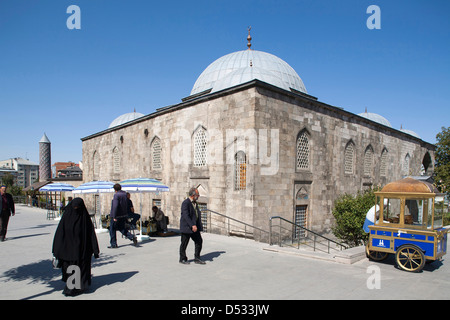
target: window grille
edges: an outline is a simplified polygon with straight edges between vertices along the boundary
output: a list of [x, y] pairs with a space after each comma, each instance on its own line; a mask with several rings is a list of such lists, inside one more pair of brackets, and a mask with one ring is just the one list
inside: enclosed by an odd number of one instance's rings
[[94, 151], [93, 158], [93, 176], [94, 180], [98, 180], [99, 179], [100, 163], [99, 155], [97, 151]]
[[113, 172], [116, 173], [120, 173], [120, 156], [119, 151], [117, 147], [116, 146], [113, 150]]
[[405, 157], [404, 161], [403, 170], [404, 175], [408, 175], [410, 170], [410, 156], [408, 153]]
[[299, 169], [309, 169], [310, 148], [309, 143], [309, 137], [307, 133], [308, 132], [304, 132], [299, 135], [299, 136], [297, 140], [297, 151], [296, 168]]
[[345, 163], [345, 173], [348, 174], [353, 174], [354, 170], [354, 145], [353, 143], [349, 143], [346, 148], [345, 151], [344, 161]]
[[372, 171], [373, 165], [373, 151], [372, 147], [369, 146], [366, 150], [364, 157], [364, 176], [368, 176], [368, 177], [372, 176], [373, 169]]
[[151, 150], [152, 154], [152, 169], [155, 170], [161, 170], [162, 168], [161, 154], [162, 152], [161, 142], [159, 138], [155, 138], [152, 144]]
[[294, 233], [293, 238], [296, 239], [300, 239], [305, 238], [306, 234], [305, 230], [297, 226], [300, 226], [304, 228], [307, 228], [307, 206], [305, 205], [297, 205], [296, 207], [295, 216], [295, 220]]
[[245, 190], [246, 188], [246, 175], [247, 165], [246, 156], [244, 152], [240, 151], [235, 155], [235, 164], [234, 185], [234, 189], [237, 190]]
[[206, 166], [207, 160], [207, 138], [205, 130], [203, 128], [199, 128], [194, 135], [194, 167], [201, 167]]
[[386, 177], [387, 175], [387, 159], [388, 153], [386, 149], [384, 149], [381, 156], [380, 171], [380, 176], [382, 177]]
[[207, 209], [207, 203], [202, 203], [198, 202], [198, 208], [201, 212], [201, 219], [203, 227], [203, 232], [208, 232], [208, 227], [207, 229], [208, 224], [207, 217], [207, 212], [205, 211], [203, 211]]

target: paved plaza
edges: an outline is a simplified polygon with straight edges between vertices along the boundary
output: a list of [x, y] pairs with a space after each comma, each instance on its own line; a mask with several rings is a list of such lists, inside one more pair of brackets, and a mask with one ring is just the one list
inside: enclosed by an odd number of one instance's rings
[[[286, 300], [309, 299], [447, 299], [450, 295], [450, 264], [446, 255], [443, 260], [426, 265], [423, 271], [417, 274], [409, 273], [396, 269], [393, 258], [381, 263], [370, 262], [365, 258], [353, 264], [342, 264], [311, 253], [282, 253], [266, 244], [244, 239], [203, 233], [204, 243], [202, 254], [207, 265], [182, 265], [178, 263], [179, 236], [165, 237], [151, 237], [149, 241], [140, 242], [138, 248], [118, 233], [119, 249], [108, 249], [109, 233], [97, 233], [101, 253], [99, 259], [95, 259], [92, 266], [93, 280], [88, 293], [75, 297], [66, 297], [61, 294], [64, 287], [59, 269], [53, 269], [51, 262], [52, 255], [51, 250], [53, 238], [58, 222], [46, 219], [46, 211], [17, 204], [15, 216], [10, 219], [7, 241], [0, 243], [0, 299], [92, 300], [97, 299], [203, 300]], [[189, 259], [193, 258], [194, 245], [191, 241], [187, 250]]]

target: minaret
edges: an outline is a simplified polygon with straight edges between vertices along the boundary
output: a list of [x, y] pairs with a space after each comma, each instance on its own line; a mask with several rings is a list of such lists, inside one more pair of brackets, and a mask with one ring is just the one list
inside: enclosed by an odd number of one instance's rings
[[39, 181], [41, 182], [46, 181], [51, 179], [51, 143], [45, 133], [44, 134], [39, 142], [39, 160], [40, 158], [39, 167]]

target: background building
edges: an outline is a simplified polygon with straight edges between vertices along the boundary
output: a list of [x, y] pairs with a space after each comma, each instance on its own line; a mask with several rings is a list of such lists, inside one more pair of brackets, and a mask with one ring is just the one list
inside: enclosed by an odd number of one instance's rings
[[11, 158], [7, 160], [0, 161], [0, 173], [2, 177], [5, 173], [10, 173], [16, 177], [16, 181], [15, 185], [20, 187], [25, 188], [29, 186], [33, 183], [38, 180], [39, 170], [39, 165], [28, 160], [21, 158]]

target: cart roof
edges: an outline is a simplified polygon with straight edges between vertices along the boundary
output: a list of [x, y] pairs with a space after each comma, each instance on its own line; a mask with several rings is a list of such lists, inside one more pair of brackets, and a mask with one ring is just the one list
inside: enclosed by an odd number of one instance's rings
[[410, 177], [408, 177], [401, 180], [395, 181], [388, 184], [380, 191], [383, 192], [407, 193], [434, 193], [438, 192], [436, 188], [431, 184], [427, 182], [414, 179]]

